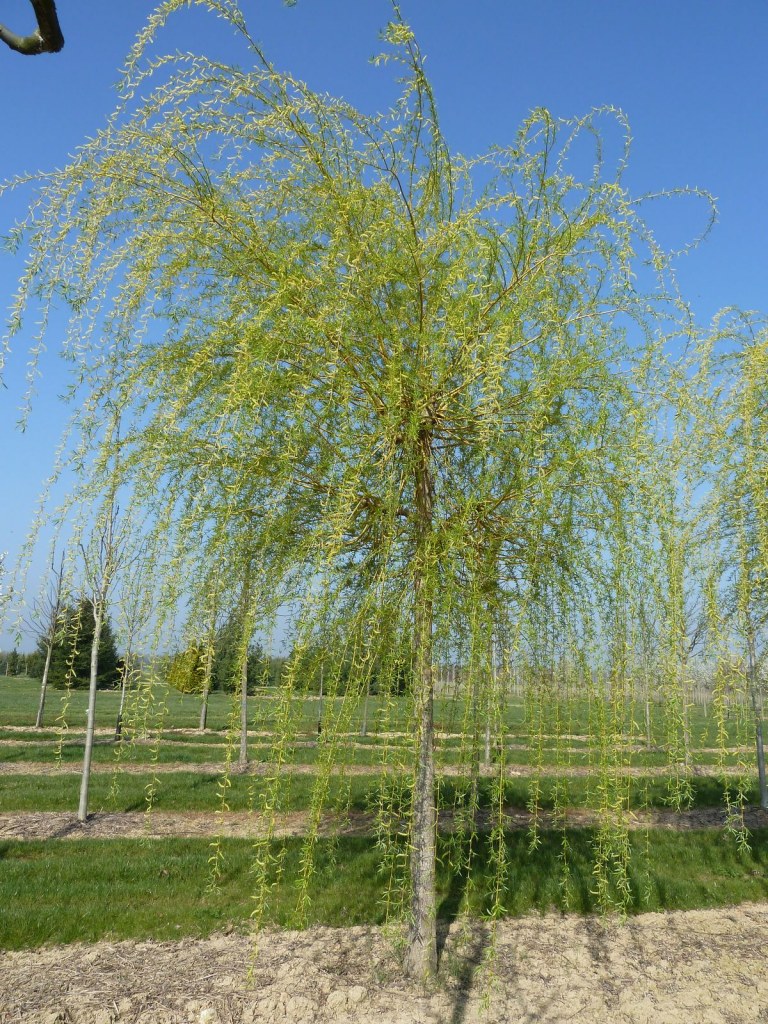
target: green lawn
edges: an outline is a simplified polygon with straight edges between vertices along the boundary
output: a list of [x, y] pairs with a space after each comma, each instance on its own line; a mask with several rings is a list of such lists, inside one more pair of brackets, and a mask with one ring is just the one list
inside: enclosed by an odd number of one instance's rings
[[[0, 726], [34, 726], [40, 682], [34, 679], [18, 678], [12, 679], [0, 676]], [[162, 696], [169, 705], [165, 723], [180, 728], [195, 728], [199, 723], [200, 699], [193, 695], [182, 695], [166, 686], [157, 686], [155, 695], [158, 702]], [[120, 695], [118, 691], [103, 690], [98, 692], [96, 707], [96, 727], [114, 728], [119, 706]], [[226, 729], [231, 710], [231, 696], [221, 693], [210, 695], [208, 723], [212, 729]], [[69, 699], [66, 723], [73, 729], [84, 729], [88, 696], [87, 690], [72, 690]], [[44, 725], [55, 726], [67, 692], [50, 688], [47, 693]], [[156, 713], [152, 713], [147, 721], [150, 726], [155, 725]]]
[[[7, 812], [30, 811], [75, 811], [78, 802], [79, 778], [75, 773], [56, 776], [0, 775], [0, 809]], [[218, 774], [172, 772], [161, 774], [153, 805], [159, 810], [173, 811], [192, 810], [200, 811], [215, 810], [219, 805]], [[90, 785], [90, 811], [139, 811], [145, 808], [145, 788], [151, 781], [151, 774], [124, 774], [115, 780], [116, 796], [111, 775], [93, 774]], [[231, 810], [246, 811], [252, 802], [257, 809], [266, 783], [260, 777], [231, 776], [226, 798]], [[670, 783], [663, 777], [644, 781], [631, 789], [630, 804], [635, 810], [646, 806], [664, 808], [669, 806]], [[376, 797], [382, 776], [366, 775], [347, 778], [350, 808], [354, 810], [367, 810]], [[304, 810], [309, 808], [314, 781], [311, 775], [295, 775], [285, 789], [281, 805], [283, 810]], [[692, 780], [693, 807], [702, 808], [723, 806], [722, 784], [715, 778], [699, 777]], [[520, 777], [505, 782], [505, 806], [510, 809], [525, 809], [530, 797], [531, 779]], [[590, 779], [576, 778], [569, 781], [567, 791], [568, 804], [573, 807], [590, 806]], [[439, 800], [442, 807], [453, 807], [462, 786], [457, 779], [445, 778], [440, 781]], [[545, 776], [542, 781], [541, 807], [552, 809], [554, 788], [558, 783], [557, 776]], [[480, 806], [489, 807], [492, 797], [489, 780], [480, 780], [478, 798]], [[756, 804], [759, 798], [756, 779], [746, 791], [747, 802]]]
[[[0, 677], [0, 726], [33, 726], [39, 693], [38, 679]], [[159, 683], [154, 690], [155, 708], [145, 721], [150, 728], [157, 724], [157, 711], [162, 699], [168, 706], [163, 722], [165, 728], [195, 728], [199, 722], [200, 698], [194, 695], [183, 695]], [[407, 698], [387, 702], [373, 697], [369, 700], [367, 717], [370, 733], [382, 729], [410, 734], [412, 722]], [[250, 699], [250, 728], [270, 730], [274, 728], [279, 710], [280, 689], [262, 690]], [[462, 701], [438, 697], [435, 701], [435, 724], [438, 731], [460, 733], [465, 709]], [[691, 744], [695, 746], [716, 746], [716, 728], [712, 715], [697, 705], [690, 709]], [[578, 737], [589, 733], [590, 706], [587, 699], [575, 699], [561, 712], [566, 732]], [[525, 706], [519, 698], [510, 698], [505, 709], [505, 722], [509, 742], [525, 742], [527, 737]], [[233, 706], [232, 695], [217, 692], [210, 695], [208, 725], [214, 731], [226, 730]], [[295, 710], [295, 728], [299, 733], [316, 734], [319, 702], [316, 696], [307, 696]], [[95, 721], [98, 727], [114, 727], [119, 701], [119, 693], [115, 691], [99, 691]], [[72, 730], [84, 729], [87, 700], [87, 691], [78, 690], [71, 693], [67, 722]], [[46, 726], [54, 726], [65, 698], [63, 691], [49, 690], [45, 721]], [[662, 744], [666, 739], [661, 708], [654, 706], [653, 713], [655, 742]], [[350, 713], [349, 730], [359, 732], [363, 717], [362, 699]], [[740, 739], [740, 729], [734, 717], [726, 723], [727, 741], [730, 746]], [[324, 716], [333, 716], [340, 712], [342, 699], [324, 700]], [[635, 731], [638, 737], [644, 736], [644, 725], [638, 725]], [[638, 705], [634, 711], [637, 723], [643, 718]], [[568, 740], [568, 745], [579, 746], [582, 740]], [[553, 747], [553, 740], [545, 738], [545, 747]], [[553, 723], [548, 732], [555, 732]]]
[[[0, 842], [0, 947], [11, 949], [77, 941], [151, 937], [159, 940], [187, 936], [204, 936], [228, 924], [246, 928], [251, 910], [254, 884], [251, 873], [252, 847], [248, 841], [226, 839], [220, 891], [208, 892], [210, 844], [201, 840]], [[731, 840], [717, 833], [657, 833], [646, 861], [640, 840], [633, 851], [630, 871], [633, 893], [631, 912], [712, 907], [768, 898], [768, 829], [755, 833], [751, 850], [742, 854]], [[297, 916], [297, 879], [300, 869], [301, 841], [287, 840], [280, 878], [276, 880], [267, 921], [286, 928], [315, 922], [335, 926], [382, 922], [385, 884], [379, 873], [381, 859], [372, 840], [347, 838], [319, 843], [313, 889], [315, 897], [306, 920]], [[531, 854], [525, 834], [511, 834], [506, 838], [510, 869], [502, 899], [509, 915], [566, 908], [561, 869], [561, 836], [544, 833], [541, 846]], [[463, 908], [476, 915], [487, 911], [491, 876], [488, 846], [481, 845], [469, 871], [453, 877], [441, 860], [438, 870], [438, 916], [452, 920]], [[592, 835], [586, 830], [570, 833], [568, 909], [583, 913], [594, 913]]]

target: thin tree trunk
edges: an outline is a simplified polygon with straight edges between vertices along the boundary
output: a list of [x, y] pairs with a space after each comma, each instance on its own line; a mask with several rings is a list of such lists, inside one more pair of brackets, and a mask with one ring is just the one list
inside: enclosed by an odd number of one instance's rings
[[651, 685], [647, 659], [644, 656], [643, 663], [644, 691], [645, 701], [645, 721], [646, 745], [649, 750], [653, 746], [653, 741], [652, 723], [651, 712]]
[[320, 672], [319, 698], [318, 705], [318, 720], [317, 727], [318, 737], [322, 731], [323, 697], [324, 675], [324, 663], [321, 663]]
[[127, 692], [128, 679], [131, 671], [131, 662], [132, 656], [130, 652], [126, 652], [121, 677], [121, 694], [116, 722], [114, 738], [115, 742], [120, 741], [122, 734], [122, 728], [124, 711]]
[[690, 765], [691, 749], [691, 739], [688, 696], [687, 691], [684, 689], [683, 722], [684, 756], [686, 766]]
[[208, 699], [209, 697], [212, 674], [213, 654], [213, 648], [212, 644], [208, 644], [206, 655], [206, 663], [200, 715], [199, 728], [199, 732], [205, 732], [207, 725]]
[[687, 676], [688, 658], [682, 638], [679, 645], [679, 675], [683, 702], [682, 717], [684, 752], [684, 762], [686, 767], [690, 766], [691, 752], [690, 713], [688, 680]]
[[248, 763], [247, 735], [248, 719], [248, 702], [247, 685], [248, 663], [248, 650], [251, 637], [252, 624], [250, 604], [251, 600], [251, 566], [249, 561], [243, 582], [240, 598], [241, 625], [242, 631], [242, 658], [240, 666], [239, 692], [240, 696], [240, 743], [238, 763], [240, 769], [244, 771]]
[[362, 738], [367, 736], [368, 718], [368, 712], [370, 692], [370, 675], [368, 675], [367, 679], [365, 699], [364, 700], [363, 715], [360, 734]]
[[53, 642], [50, 642], [47, 648], [46, 657], [42, 679], [40, 697], [35, 724], [35, 728], [41, 728], [43, 724], [43, 720], [49, 671], [52, 654]]
[[247, 739], [248, 713], [247, 696], [247, 649], [241, 667], [241, 672], [240, 687], [241, 691], [240, 714], [240, 735], [239, 766], [242, 769], [246, 769], [248, 762]]
[[491, 705], [496, 685], [496, 674], [495, 651], [492, 646], [491, 655], [491, 686], [486, 703], [485, 739], [484, 748], [484, 766], [490, 769], [491, 759]]
[[754, 634], [750, 631], [748, 638], [748, 683], [755, 724], [755, 732], [756, 752], [760, 797], [760, 805], [762, 809], [768, 810], [768, 786], [766, 780], [766, 768], [762, 726], [762, 710], [757, 698], [757, 690], [755, 640]]
[[[433, 685], [431, 659], [432, 603], [425, 600], [424, 607], [418, 609], [415, 633], [416, 657], [416, 671], [415, 675], [417, 724], [419, 739], [419, 753], [413, 799], [413, 820], [411, 857], [412, 919], [409, 934], [409, 946], [406, 956], [406, 973], [413, 978], [424, 981], [434, 976], [437, 969], [435, 870], [436, 844], [436, 815], [434, 785], [434, 746]], [[417, 592], [417, 601], [422, 597]]]
[[763, 739], [762, 720], [757, 716], [755, 733], [760, 795], [760, 805], [763, 810], [768, 810], [768, 786], [766, 782], [766, 771], [765, 752]]
[[35, 724], [36, 728], [42, 728], [47, 689], [47, 685], [53, 647], [55, 642], [60, 613], [62, 609], [62, 597], [64, 574], [64, 558], [62, 554], [58, 571], [55, 567], [55, 561], [52, 561], [51, 569], [55, 585], [52, 595], [47, 602], [47, 608], [44, 602], [40, 609], [47, 618], [47, 635], [45, 639], [47, 649], [44, 670], [41, 682], [40, 699]]
[[424, 460], [416, 475], [416, 502], [420, 525], [420, 534], [416, 552], [416, 566], [414, 578], [414, 701], [419, 748], [413, 799], [410, 869], [412, 895], [411, 918], [405, 962], [406, 973], [412, 978], [424, 982], [434, 977], [437, 969], [436, 904], [435, 878], [436, 864], [436, 821], [433, 699], [434, 684], [432, 658], [433, 605], [427, 590], [429, 583], [428, 540], [431, 527], [433, 498], [428, 466], [429, 450], [424, 443]]
[[91, 651], [89, 696], [85, 745], [78, 814], [78, 821], [86, 822], [87, 816], [89, 785], [95, 723], [95, 709], [98, 671], [98, 653], [104, 610], [100, 601], [94, 608], [94, 633]]

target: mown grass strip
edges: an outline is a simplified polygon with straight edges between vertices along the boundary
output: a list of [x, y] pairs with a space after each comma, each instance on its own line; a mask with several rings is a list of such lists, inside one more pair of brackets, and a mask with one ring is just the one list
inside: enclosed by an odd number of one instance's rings
[[[0, 677], [0, 726], [32, 726], [39, 696], [39, 680], [24, 678]], [[200, 698], [193, 694], [184, 695], [166, 686], [158, 685], [155, 694], [157, 701], [167, 701], [166, 727], [196, 728], [199, 720]], [[251, 727], [270, 730], [276, 722], [278, 688], [257, 691], [250, 701]], [[695, 706], [690, 709], [689, 727], [693, 747], [715, 745], [716, 727], [710, 709]], [[461, 728], [463, 702], [446, 695], [437, 697], [434, 706], [436, 731], [455, 732]], [[511, 740], [526, 741], [525, 706], [520, 698], [510, 697], [504, 711], [504, 721]], [[232, 694], [215, 692], [210, 695], [208, 725], [213, 730], [226, 730], [232, 708]], [[99, 691], [96, 708], [96, 726], [104, 728], [114, 727], [119, 701], [118, 691]], [[410, 707], [405, 697], [388, 702], [387, 728], [408, 733], [412, 725]], [[568, 714], [571, 732], [577, 735], [589, 732], [589, 702], [584, 698], [570, 701]], [[297, 723], [298, 731], [310, 733], [317, 728], [319, 703], [316, 696], [301, 697], [303, 705]], [[72, 727], [83, 728], [87, 703], [87, 690], [72, 691], [67, 723]], [[54, 725], [61, 706], [62, 692], [54, 690], [49, 693], [45, 725]], [[367, 719], [370, 732], [375, 733], [380, 707], [379, 698], [371, 697]], [[724, 723], [729, 744], [738, 741], [739, 729], [735, 719]], [[354, 731], [360, 728], [363, 717], [362, 701], [351, 717], [350, 726]], [[326, 697], [324, 704], [327, 713], [334, 705], [334, 700]], [[638, 727], [638, 736], [644, 731]]]
[[[15, 949], [79, 941], [205, 936], [228, 925], [246, 928], [251, 908], [251, 844], [244, 840], [223, 840], [224, 861], [219, 891], [209, 892], [208, 843], [202, 840], [169, 839], [148, 841], [128, 840], [73, 842], [0, 843], [0, 948]], [[634, 843], [630, 871], [634, 899], [629, 912], [705, 908], [768, 898], [768, 829], [754, 833], [751, 850], [742, 853], [731, 839], [717, 832], [655, 833], [646, 863], [641, 839]], [[372, 839], [344, 838], [334, 843], [319, 841], [313, 903], [306, 923], [297, 917], [296, 900], [301, 841], [286, 840], [282, 876], [276, 879], [268, 923], [282, 927], [301, 927], [304, 923], [340, 926], [381, 922], [385, 883], [378, 873], [381, 860]], [[526, 835], [511, 834], [506, 838], [511, 867], [503, 903], [510, 915], [567, 909], [560, 874], [561, 837], [544, 833], [540, 847], [531, 854]], [[488, 909], [484, 894], [493, 881], [486, 842], [480, 841], [469, 872], [455, 877], [438, 864], [438, 910], [440, 918], [451, 919], [464, 909], [477, 916]], [[570, 832], [570, 909], [582, 913], [594, 913], [591, 831]]]
[[[0, 776], [0, 812], [43, 811], [65, 811], [77, 809], [79, 778], [76, 774], [48, 776], [24, 775]], [[220, 797], [217, 793], [218, 774], [171, 772], [161, 776], [153, 804], [159, 811], [212, 811], [218, 809]], [[140, 774], [126, 774], [119, 776], [115, 801], [110, 800], [112, 777], [107, 774], [93, 774], [90, 787], [90, 811], [139, 811], [145, 808], [145, 788], [152, 776]], [[264, 778], [232, 775], [226, 798], [232, 811], [248, 810], [250, 792], [258, 809], [260, 795], [266, 785]], [[296, 775], [286, 780], [282, 810], [308, 810], [314, 781], [312, 776]], [[692, 780], [693, 808], [723, 807], [722, 783], [713, 777], [697, 777]], [[350, 776], [350, 809], [367, 810], [381, 783], [381, 775]], [[510, 778], [505, 784], [505, 803], [507, 807], [525, 809], [530, 797], [530, 778]], [[665, 778], [652, 778], [647, 785], [648, 806], [661, 809], [668, 806], [670, 787]], [[570, 807], [589, 807], [590, 780], [577, 778], [569, 781], [568, 794]], [[459, 785], [456, 779], [446, 778], [440, 782], [439, 801], [441, 807], [453, 807]], [[544, 811], [554, 807], [555, 776], [543, 778], [541, 806]], [[478, 802], [482, 809], [491, 806], [491, 779], [481, 779], [478, 784]], [[634, 810], [643, 807], [643, 789], [639, 786], [631, 790], [631, 805]], [[757, 804], [759, 799], [758, 787], [755, 780], [745, 793], [749, 804]]]
[[[125, 748], [122, 755], [126, 763], [147, 764], [153, 761], [163, 764], [219, 763], [224, 761], [226, 744], [221, 738], [217, 743], [180, 743], [162, 738], [156, 754], [152, 743], [140, 742]], [[4, 743], [0, 740], [0, 763], [25, 762], [54, 764], [57, 759], [55, 742], [24, 742]], [[346, 752], [347, 763], [368, 766], [381, 764], [381, 752], [373, 743], [362, 745], [352, 740]], [[291, 755], [292, 764], [314, 765], [321, 757], [322, 749], [314, 740], [298, 737]], [[661, 751], [652, 752], [634, 751], [629, 762], [635, 768], [665, 768], [669, 762], [669, 755]], [[106, 764], [114, 762], [118, 749], [111, 739], [98, 736], [93, 747], [93, 764]], [[273, 755], [273, 746], [267, 737], [260, 737], [249, 741], [248, 749], [250, 760], [258, 762], [269, 762]], [[83, 759], [83, 744], [81, 740], [67, 739], [61, 749], [61, 760], [67, 764], [78, 764]], [[438, 765], [454, 765], [460, 762], [460, 751], [455, 745], [438, 745], [436, 752]], [[531, 754], [528, 750], [511, 748], [504, 756], [508, 766], [531, 764]], [[574, 750], [569, 757], [571, 767], [586, 767], [593, 763], [594, 752]], [[713, 752], [694, 752], [692, 760], [693, 765], [712, 766], [720, 763], [720, 756]], [[724, 765], [734, 767], [743, 762], [743, 754], [730, 753], [721, 758]], [[554, 751], [545, 751], [541, 761], [544, 766], [555, 768], [558, 762]]]

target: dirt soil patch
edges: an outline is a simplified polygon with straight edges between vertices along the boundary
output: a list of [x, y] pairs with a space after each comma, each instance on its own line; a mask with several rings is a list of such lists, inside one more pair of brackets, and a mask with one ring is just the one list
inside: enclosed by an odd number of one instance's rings
[[[238, 812], [153, 811], [149, 813], [123, 812], [98, 812], [90, 815], [85, 823], [78, 822], [75, 814], [68, 812], [21, 812], [0, 814], [0, 839], [11, 840], [155, 838], [178, 837], [187, 838], [215, 836], [249, 838], [264, 834], [267, 830], [264, 817], [256, 813]], [[680, 831], [724, 828], [725, 812], [719, 807], [679, 812], [664, 810], [636, 812], [629, 816], [629, 827], [633, 829], [652, 828]], [[320, 834], [364, 835], [372, 830], [374, 817], [361, 811], [342, 816], [329, 813], [322, 818]], [[309, 816], [305, 811], [277, 814], [273, 834], [277, 836], [301, 835], [305, 833]], [[570, 828], [591, 827], [598, 823], [597, 813], [584, 809], [570, 809], [564, 823]], [[526, 810], [508, 809], [506, 824], [507, 829], [528, 829], [533, 818]], [[768, 812], [755, 808], [746, 808], [743, 822], [749, 829], [768, 828]], [[440, 831], [450, 831], [454, 822], [450, 810], [440, 813]], [[549, 814], [539, 814], [539, 826], [544, 829], [554, 828], [557, 824]], [[480, 814], [476, 825], [481, 829], [491, 824]]]
[[[116, 773], [158, 775], [171, 773], [222, 774], [223, 762], [188, 762], [140, 763], [122, 762], [117, 766], [113, 763], [91, 763], [92, 774], [112, 774]], [[0, 761], [0, 775], [37, 775], [44, 776], [81, 774], [83, 766], [79, 763], [60, 762]], [[518, 764], [505, 767], [505, 777], [521, 777], [555, 775], [562, 777], [586, 777], [595, 774], [595, 768], [588, 766], [545, 766], [539, 771], [535, 766]], [[294, 764], [279, 767], [266, 761], [251, 761], [243, 771], [233, 764], [229, 774], [239, 774], [269, 776], [279, 771], [284, 774], [313, 775], [319, 770], [315, 764]], [[352, 764], [342, 765], [332, 765], [332, 774], [361, 775], [395, 774], [397, 770], [393, 765], [372, 764], [368, 765]], [[692, 777], [744, 776], [744, 770], [736, 766], [693, 765], [687, 774]], [[615, 775], [638, 777], [667, 777], [673, 769], [668, 766], [655, 767], [623, 766], [615, 770]], [[440, 765], [437, 774], [449, 777], [466, 776], [466, 768], [454, 765]], [[481, 776], [492, 777], [499, 770], [492, 766], [478, 769]]]
[[723, 910], [647, 914], [626, 921], [570, 916], [527, 917], [500, 923], [490, 970], [484, 965], [491, 938], [488, 925], [454, 923], [444, 938], [440, 982], [429, 992], [404, 981], [395, 945], [378, 929], [368, 927], [261, 933], [256, 960], [251, 938], [234, 934], [176, 942], [105, 942], [0, 954], [0, 1021], [4, 1024], [314, 1024], [318, 1022], [396, 1024], [574, 1024], [749, 1024], [768, 1021], [768, 904], [751, 904]]

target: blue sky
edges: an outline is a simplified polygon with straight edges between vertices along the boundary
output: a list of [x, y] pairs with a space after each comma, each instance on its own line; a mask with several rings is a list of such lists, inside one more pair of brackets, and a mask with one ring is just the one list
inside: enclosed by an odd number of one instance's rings
[[[724, 305], [766, 310], [768, 212], [764, 183], [768, 166], [768, 78], [765, 74], [768, 10], [765, 0], [749, 0], [731, 5], [700, 0], [644, 0], [634, 3], [599, 0], [545, 0], [524, 4], [514, 0], [402, 0], [401, 8], [425, 52], [445, 135], [452, 149], [472, 155], [511, 141], [520, 122], [533, 107], [546, 106], [557, 117], [577, 116], [606, 103], [621, 108], [629, 116], [634, 140], [628, 183], [636, 193], [692, 184], [710, 190], [718, 199], [719, 221], [704, 245], [680, 262], [677, 276], [702, 322]], [[126, 52], [153, 3], [116, 4], [97, 0], [58, 0], [66, 45], [61, 54], [25, 58], [0, 48], [0, 93], [4, 97], [0, 149], [0, 178], [61, 165], [83, 139], [97, 131], [114, 105], [113, 85]], [[242, 0], [253, 31], [273, 61], [317, 89], [340, 95], [368, 113], [389, 106], [396, 94], [390, 71], [372, 68], [368, 60], [378, 49], [377, 34], [391, 16], [387, 0], [301, 0], [290, 9], [279, 0]], [[3, 497], [0, 503], [0, 550], [16, 555], [28, 529], [68, 411], [57, 398], [67, 383], [57, 358], [55, 322], [31, 418], [24, 434], [14, 428], [23, 391], [24, 340], [17, 339], [4, 377], [8, 390], [0, 390], [0, 443]], [[232, 49], [228, 34], [199, 12], [175, 20], [163, 36], [168, 49], [213, 51], [225, 59]], [[703, 208], [691, 203], [668, 203], [658, 208], [654, 222], [665, 243], [681, 245], [703, 224]], [[0, 19], [18, 32], [33, 25], [29, 0], [2, 0]], [[19, 257], [0, 253], [0, 300], [6, 308], [21, 266]], [[4, 233], [22, 209], [14, 198], [0, 201], [0, 232]], [[45, 561], [43, 544], [31, 580]], [[1, 632], [0, 647], [10, 646], [10, 634]]]

